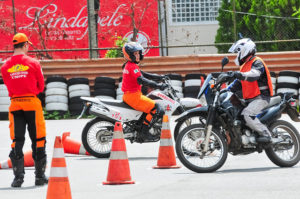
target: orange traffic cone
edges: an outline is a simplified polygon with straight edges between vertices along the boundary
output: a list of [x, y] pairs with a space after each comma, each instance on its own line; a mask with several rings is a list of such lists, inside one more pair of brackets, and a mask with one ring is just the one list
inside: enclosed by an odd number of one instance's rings
[[109, 163], [108, 173], [106, 182], [103, 182], [104, 185], [128, 184], [134, 184], [135, 182], [131, 180], [130, 170], [129, 165], [124, 137], [122, 130], [122, 126], [120, 122], [116, 122], [113, 136], [112, 145]]
[[53, 154], [51, 167], [47, 193], [47, 199], [72, 199], [71, 192], [68, 176], [67, 173], [66, 164], [61, 138], [62, 137], [56, 136]]
[[176, 165], [175, 151], [174, 150], [173, 146], [172, 139], [169, 122], [168, 117], [169, 116], [165, 115], [163, 117], [162, 129], [160, 141], [160, 145], [157, 163], [157, 166], [152, 167], [155, 169], [158, 169], [177, 168], [180, 168], [180, 166]]
[[76, 141], [69, 138], [67, 137], [70, 136], [70, 132], [64, 132], [62, 136], [62, 141], [64, 149], [64, 153], [75, 154], [86, 155], [90, 155], [85, 149], [82, 143]]
[[[25, 152], [24, 155], [24, 167], [33, 167], [34, 165], [34, 161], [32, 157], [32, 150]], [[5, 169], [12, 168], [12, 166], [11, 159], [6, 160], [8, 161], [4, 161], [0, 163], [0, 169]]]

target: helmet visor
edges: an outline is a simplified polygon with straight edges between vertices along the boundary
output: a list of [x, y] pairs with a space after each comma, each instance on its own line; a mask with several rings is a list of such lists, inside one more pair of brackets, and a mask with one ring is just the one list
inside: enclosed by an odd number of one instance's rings
[[238, 49], [237, 46], [238, 48], [238, 43], [237, 42], [233, 44], [228, 51], [230, 53], [238, 53]]

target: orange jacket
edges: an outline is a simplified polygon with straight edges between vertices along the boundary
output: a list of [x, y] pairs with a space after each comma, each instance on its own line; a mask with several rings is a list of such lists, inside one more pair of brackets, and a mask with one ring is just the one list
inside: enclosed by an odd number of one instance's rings
[[[257, 81], [249, 82], [251, 81], [241, 80], [243, 96], [244, 99], [250, 99], [255, 97], [261, 94]], [[264, 66], [266, 74], [267, 74], [269, 91], [270, 91], [270, 96], [273, 96], [273, 91], [271, 77], [268, 68], [261, 58], [257, 57], [243, 64], [240, 68], [240, 72], [247, 72], [251, 70], [252, 66], [252, 64], [255, 60], [260, 59], [262, 62]]]

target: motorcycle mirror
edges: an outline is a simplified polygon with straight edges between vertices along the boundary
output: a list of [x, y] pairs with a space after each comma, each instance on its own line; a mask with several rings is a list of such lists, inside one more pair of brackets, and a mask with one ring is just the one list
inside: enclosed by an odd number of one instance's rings
[[223, 73], [223, 69], [225, 65], [229, 63], [229, 61], [228, 57], [224, 57], [222, 60], [221, 65], [222, 63], [222, 70], [221, 70]]

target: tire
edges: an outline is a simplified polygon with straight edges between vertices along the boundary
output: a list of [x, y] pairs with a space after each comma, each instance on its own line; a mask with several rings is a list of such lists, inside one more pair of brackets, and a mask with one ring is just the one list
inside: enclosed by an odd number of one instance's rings
[[[86, 150], [87, 151], [92, 155], [99, 158], [107, 158], [110, 156], [111, 146], [111, 141], [107, 140], [106, 141], [102, 140], [101, 142], [100, 137], [104, 133], [109, 133], [110, 136], [113, 136], [113, 130], [115, 122], [112, 120], [105, 120], [98, 117], [94, 119], [87, 123], [82, 132], [82, 142]], [[99, 148], [103, 147], [101, 146], [107, 146], [107, 150], [101, 151]], [[102, 125], [104, 126], [99, 126]], [[95, 150], [98, 149], [100, 150]]]
[[200, 87], [201, 85], [201, 79], [189, 79], [187, 80], [186, 80], [184, 84], [186, 86], [184, 87], [196, 86]]
[[60, 82], [67, 83], [67, 82], [66, 78], [65, 78], [61, 76], [51, 76], [47, 78], [46, 83], [47, 84], [51, 82]]
[[276, 93], [276, 94], [289, 92], [294, 93], [294, 96], [297, 96], [298, 94], [298, 89], [286, 88], [277, 88]]
[[68, 111], [68, 104], [62, 103], [48, 103], [47, 105], [46, 103], [45, 109], [48, 111]]
[[173, 86], [174, 89], [180, 93], [182, 93], [183, 90], [182, 87], [177, 86]]
[[108, 84], [115, 85], [115, 79], [108, 77], [96, 77], [95, 80], [95, 84], [99, 83], [103, 84], [102, 83]]
[[77, 97], [73, 97], [69, 99], [70, 104], [81, 103], [84, 101], [80, 98], [80, 96]]
[[4, 84], [4, 82], [2, 78], [0, 78], [0, 84]]
[[8, 120], [8, 112], [0, 112], [0, 120]]
[[277, 79], [277, 83], [289, 83], [298, 85], [299, 79], [298, 77], [288, 76], [279, 76]]
[[69, 95], [70, 98], [81, 96], [88, 97], [90, 96], [90, 91], [88, 90], [75, 90], [69, 93]]
[[85, 84], [89, 85], [89, 82], [88, 78], [76, 77], [78, 78], [73, 78], [69, 79], [67, 83], [68, 83], [68, 87], [69, 86], [77, 84]]
[[0, 112], [8, 112], [9, 110], [9, 108], [10, 104], [2, 104], [4, 105], [0, 105]]
[[114, 100], [116, 99], [110, 96], [106, 96], [100, 95], [99, 96], [95, 96], [95, 97], [100, 99], [103, 100], [101, 99], [106, 100]]
[[0, 84], [0, 91], [1, 89], [0, 93], [2, 90], [7, 90], [7, 88], [5, 84]]
[[193, 125], [191, 124], [196, 124], [200, 123], [204, 125], [206, 122], [207, 115], [203, 114], [201, 115], [195, 116], [191, 116], [187, 118], [184, 120], [178, 121], [178, 122], [175, 127], [174, 130], [174, 140], [176, 143], [176, 140], [178, 136], [178, 135], [182, 130], [188, 126]]
[[281, 76], [288, 76], [297, 77], [298, 78], [299, 77], [299, 73], [294, 71], [280, 71], [278, 75], [278, 77]]
[[117, 90], [116, 88], [116, 94], [119, 95], [123, 95], [124, 94], [122, 90], [120, 89], [122, 88], [118, 88]]
[[63, 82], [51, 82], [47, 84], [46, 87], [47, 89], [54, 88], [58, 88], [67, 89], [67, 84]]
[[94, 93], [95, 96], [101, 95], [110, 96], [114, 98], [116, 97], [116, 92], [115, 90], [107, 89], [97, 89], [99, 90], [95, 90]]
[[96, 83], [94, 86], [94, 90], [103, 89], [110, 89], [114, 90], [115, 88], [115, 84], [100, 83]]
[[200, 73], [189, 73], [191, 74], [186, 74], [185, 76], [185, 80], [194, 79], [201, 79], [202, 76], [205, 80], [206, 76], [207, 75]]
[[171, 85], [173, 86], [182, 87], [182, 81], [180, 80], [171, 80]]
[[0, 97], [8, 97], [9, 95], [8, 90], [1, 90], [0, 93]]
[[51, 103], [61, 103], [68, 104], [68, 98], [67, 96], [57, 95], [49, 95], [51, 96], [47, 96], [45, 99], [45, 102], [46, 104]]
[[0, 105], [10, 105], [11, 101], [10, 102], [10, 97], [0, 97]]
[[[299, 133], [295, 127], [290, 123], [286, 121], [281, 120], [277, 120], [268, 128], [273, 132], [274, 132], [276, 128], [280, 127], [285, 130], [288, 134], [287, 136], [292, 139], [293, 143], [294, 151], [294, 155], [291, 160], [284, 160], [280, 157], [279, 157], [274, 149], [279, 145], [274, 145], [266, 149], [265, 151], [269, 159], [276, 165], [280, 167], [291, 167], [297, 164], [300, 160], [300, 137]], [[287, 154], [290, 156], [291, 152]], [[285, 152], [287, 151], [285, 150], [281, 150]], [[278, 151], [281, 149], [277, 150]]]
[[182, 76], [180, 74], [172, 73], [170, 74], [166, 74], [166, 76], [167, 76], [172, 80], [178, 80], [182, 81]]
[[[217, 153], [220, 148], [221, 152], [220, 156], [216, 163], [210, 166], [205, 167], [196, 165], [198, 163], [207, 162], [205, 161], [201, 161], [199, 154], [200, 150], [196, 147], [198, 142], [199, 143], [205, 138], [204, 133], [205, 125], [199, 124], [194, 124], [187, 127], [180, 132], [177, 138], [176, 143], [176, 150], [177, 156], [183, 165], [194, 172], [201, 173], [213, 172], [217, 170], [222, 167], [225, 162], [227, 158], [228, 153], [228, 149], [227, 144], [224, 137], [220, 134], [218, 130], [213, 128], [211, 138], [210, 136], [210, 141], [217, 141], [214, 145], [210, 144], [210, 149], [207, 153], [209, 155], [213, 153]], [[190, 139], [190, 142], [186, 142], [185, 138]], [[190, 149], [190, 146], [194, 146], [196, 149]], [[197, 160], [197, 162], [193, 163], [193, 159]], [[204, 136], [199, 136], [199, 132]], [[187, 145], [192, 142], [194, 144]], [[211, 148], [211, 146], [215, 146], [215, 148]], [[204, 158], [205, 159], [207, 155], [205, 155]]]
[[58, 88], [52, 88], [50, 89], [46, 89], [45, 94], [46, 96], [57, 95], [68, 96], [68, 93], [66, 89]]
[[82, 112], [84, 104], [83, 106], [83, 103], [73, 103], [75, 104], [70, 104], [69, 106], [69, 110], [71, 114], [71, 115], [75, 116], [73, 115], [80, 115], [81, 111]]
[[89, 85], [85, 84], [76, 84], [69, 86], [68, 91], [70, 92], [78, 90], [85, 90], [90, 91], [90, 89]]

